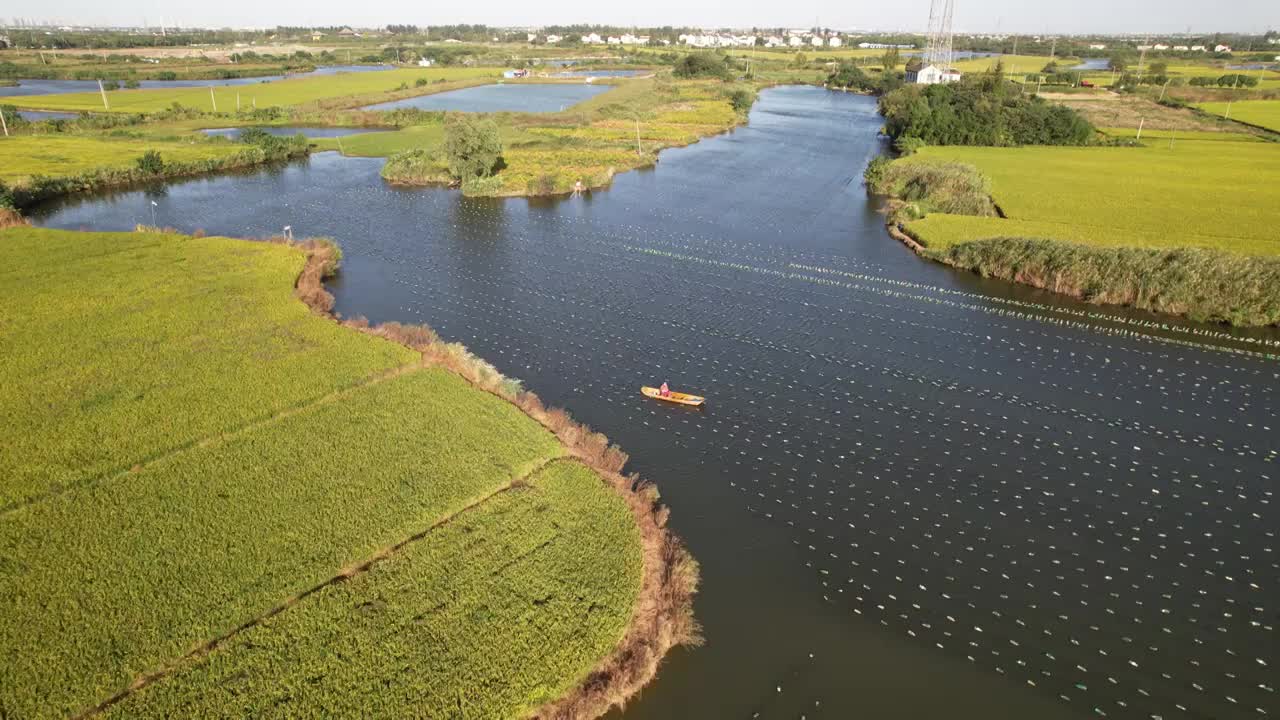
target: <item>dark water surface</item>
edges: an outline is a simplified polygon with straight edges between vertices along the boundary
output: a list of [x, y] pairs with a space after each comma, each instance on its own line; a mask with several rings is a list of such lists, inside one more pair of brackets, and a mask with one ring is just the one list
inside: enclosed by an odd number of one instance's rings
[[[621, 174], [609, 190], [565, 201], [467, 200], [454, 191], [394, 189], [378, 180], [380, 162], [322, 154], [302, 164], [52, 205], [40, 221], [50, 226], [125, 229], [147, 219], [154, 198], [160, 224], [232, 235], [261, 235], [291, 224], [298, 235], [330, 235], [344, 247], [344, 267], [333, 287], [341, 313], [430, 324], [618, 441], [633, 455], [632, 468], [659, 483], [677, 529], [703, 566], [697, 609], [708, 644], [671, 655], [657, 680], [625, 712], [627, 718], [1251, 718], [1277, 715], [1277, 513], [1274, 500], [1280, 380], [1273, 335], [1218, 336], [1215, 328], [1149, 328], [1147, 315], [1102, 311], [927, 264], [888, 237], [860, 182], [861, 169], [881, 150], [874, 100], [808, 87], [764, 91], [747, 128], [664, 154], [656, 170]], [[702, 411], [663, 406], [639, 396], [638, 386], [663, 382], [710, 397]]]
[[[346, 65], [319, 67], [312, 71], [287, 75], [276, 75], [239, 78], [182, 80], [140, 80], [139, 85], [141, 89], [201, 87], [239, 86], [286, 79], [294, 79], [322, 75], [330, 75], [342, 72], [363, 72], [393, 69], [391, 65]], [[98, 91], [98, 80], [21, 79], [17, 87], [0, 87], [0, 96], [24, 96]]]
[[371, 105], [360, 109], [374, 111], [409, 108], [433, 111], [490, 112], [510, 111], [515, 112], [552, 112], [562, 110], [613, 88], [608, 85], [557, 83], [531, 84], [517, 83], [484, 85]]
[[20, 110], [16, 112], [19, 117], [32, 122], [36, 122], [48, 120], [72, 120], [80, 118], [80, 114], [75, 112], [47, 111], [34, 111]]

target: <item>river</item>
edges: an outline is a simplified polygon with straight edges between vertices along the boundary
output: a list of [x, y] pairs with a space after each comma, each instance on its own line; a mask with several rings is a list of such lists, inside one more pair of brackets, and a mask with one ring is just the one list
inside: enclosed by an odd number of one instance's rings
[[[470, 200], [451, 190], [395, 188], [380, 182], [380, 161], [323, 154], [283, 167], [72, 200], [44, 208], [39, 223], [66, 228], [125, 229], [149, 219], [153, 199], [159, 223], [227, 235], [264, 235], [291, 224], [296, 235], [330, 235], [344, 247], [344, 267], [333, 286], [341, 314], [430, 324], [618, 441], [632, 456], [632, 469], [659, 483], [676, 529], [702, 564], [703, 582], [696, 606], [707, 644], [674, 652], [653, 684], [620, 715], [629, 718], [880, 718], [1259, 717], [1275, 713], [1277, 565], [1274, 487], [1278, 364], [1257, 354], [1276, 334], [1217, 337], [1214, 327], [1149, 328], [1146, 315], [1099, 310], [929, 264], [889, 238], [859, 179], [864, 165], [884, 149], [873, 99], [790, 86], [763, 92], [746, 127], [663, 155], [656, 169], [619, 175], [610, 189], [567, 200]], [[663, 382], [710, 398], [702, 411], [663, 406], [639, 396], [638, 387]]]

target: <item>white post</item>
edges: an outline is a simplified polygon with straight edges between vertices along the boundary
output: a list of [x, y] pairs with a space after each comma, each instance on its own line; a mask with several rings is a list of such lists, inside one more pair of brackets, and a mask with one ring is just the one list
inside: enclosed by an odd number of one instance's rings
[[640, 156], [642, 155], [641, 143], [639, 126], [637, 118], [635, 124], [636, 129], [637, 149], [637, 155]]
[[1136, 141], [1140, 142], [1141, 136], [1145, 121], [1144, 117], [1140, 119], [1140, 125], [1137, 132]]
[[0, 127], [3, 127], [4, 136], [8, 138], [9, 134], [7, 128], [7, 123], [4, 118], [4, 114], [2, 110], [0, 110]]
[[1171, 79], [1168, 79], [1162, 88], [1162, 90], [1158, 100], [1158, 102], [1162, 101], [1164, 96], [1171, 81]]
[[213, 87], [211, 86], [209, 89], [211, 100], [212, 107], [214, 112], [217, 112], [216, 100]]
[[236, 94], [236, 109], [237, 113], [239, 113], [241, 108], [240, 107], [240, 94], [238, 91]]
[[109, 110], [109, 105], [103, 84], [102, 80], [100, 78], [98, 81], [101, 96], [104, 106], [104, 110]]

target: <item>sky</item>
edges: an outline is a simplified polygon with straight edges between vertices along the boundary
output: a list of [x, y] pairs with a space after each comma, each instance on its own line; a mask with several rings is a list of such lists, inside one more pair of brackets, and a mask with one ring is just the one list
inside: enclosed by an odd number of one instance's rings
[[[488, 0], [479, 3], [402, 0], [356, 3], [333, 0], [220, 0], [216, 2], [161, 2], [149, 0], [6, 0], [0, 11], [0, 23], [17, 17], [74, 25], [160, 25], [174, 25], [210, 27], [272, 27], [276, 25], [345, 25], [372, 27], [393, 23], [425, 25], [464, 23], [512, 26], [582, 23], [649, 26], [756, 27], [828, 27], [853, 30], [924, 30], [931, 0], [898, 0], [891, 2], [832, 0], [732, 0], [648, 0], [644, 2], [588, 3], [577, 0]], [[954, 27], [959, 32], [999, 32], [1072, 34], [1089, 33], [1259, 32], [1280, 27], [1280, 0], [1074, 0], [1065, 3], [1040, 0], [955, 0]]]

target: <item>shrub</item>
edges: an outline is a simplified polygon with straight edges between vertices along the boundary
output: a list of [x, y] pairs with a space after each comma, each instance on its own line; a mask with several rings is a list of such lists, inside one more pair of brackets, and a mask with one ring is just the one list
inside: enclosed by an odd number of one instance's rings
[[479, 177], [487, 177], [492, 174], [501, 160], [502, 148], [498, 127], [492, 118], [466, 113], [451, 113], [446, 116], [444, 132], [444, 150], [450, 174], [454, 177], [464, 181]]
[[735, 89], [729, 93], [729, 99], [732, 106], [736, 112], [743, 113], [749, 111], [755, 99], [754, 94], [746, 89]]
[[155, 150], [147, 150], [143, 155], [136, 160], [137, 167], [140, 172], [147, 175], [160, 175], [164, 170], [164, 162], [159, 152]]
[[415, 82], [415, 87], [422, 87], [427, 86], [430, 82], [430, 80], [424, 77], [422, 78], [418, 78]]
[[875, 183], [870, 185], [872, 191], [916, 204], [918, 213], [936, 212], [978, 216], [995, 216], [996, 212], [990, 196], [989, 182], [975, 166], [966, 163], [912, 160], [881, 164], [875, 170]]
[[128, 89], [136, 89], [140, 87], [140, 82], [135, 78], [128, 78], [124, 83], [124, 87]]
[[730, 72], [726, 56], [722, 56], [709, 52], [699, 52], [688, 54], [681, 58], [672, 72], [675, 76], [684, 78], [707, 77], [711, 78], [728, 79]]
[[156, 74], [156, 79], [164, 81], [172, 81], [177, 79], [177, 74], [173, 71], [162, 71]]
[[102, 82], [102, 86], [104, 90], [110, 91], [119, 90], [121, 86], [119, 82], [115, 80], [107, 80]]
[[543, 173], [528, 181], [528, 191], [530, 195], [548, 195], [556, 193], [557, 177], [550, 173]]
[[920, 138], [912, 136], [903, 136], [894, 141], [894, 149], [902, 156], [909, 156], [914, 154], [927, 144]]

